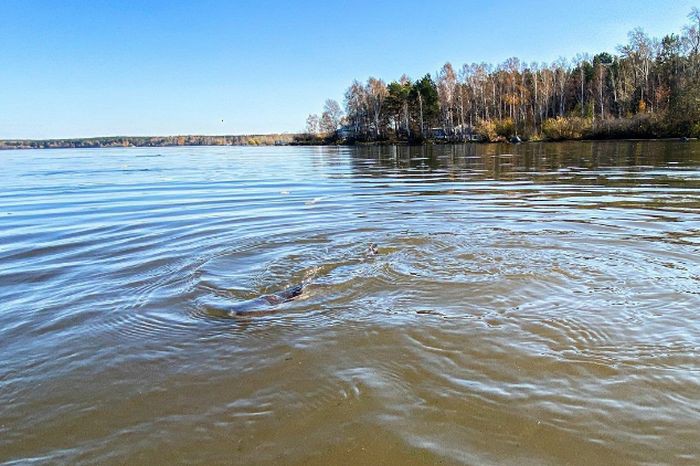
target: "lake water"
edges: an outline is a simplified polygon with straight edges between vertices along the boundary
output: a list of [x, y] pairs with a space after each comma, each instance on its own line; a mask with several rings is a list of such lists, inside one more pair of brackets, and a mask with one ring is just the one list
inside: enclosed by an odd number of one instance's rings
[[[452, 464], [523, 464], [700, 463], [700, 142], [580, 142], [551, 144], [360, 148], [270, 147], [145, 148], [0, 152], [0, 463], [89, 463]], [[233, 316], [229, 311], [238, 304], [297, 284], [306, 285], [297, 299], [257, 309], [255, 315]]]

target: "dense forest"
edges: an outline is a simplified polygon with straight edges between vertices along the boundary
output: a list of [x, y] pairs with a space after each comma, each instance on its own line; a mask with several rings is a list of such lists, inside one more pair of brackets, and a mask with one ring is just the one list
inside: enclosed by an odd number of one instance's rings
[[483, 63], [466, 64], [457, 70], [448, 62], [437, 73], [413, 80], [406, 76], [389, 83], [371, 76], [365, 84], [355, 79], [345, 93], [344, 112], [336, 101], [327, 99], [321, 116], [309, 115], [306, 124], [307, 141], [389, 141], [456, 140], [477, 139], [495, 141], [517, 137], [525, 139], [637, 138], [700, 136], [700, 10], [694, 7], [688, 16], [689, 22], [679, 34], [669, 34], [660, 39], [649, 37], [641, 28], [630, 31], [627, 44], [619, 46], [615, 54], [605, 52], [594, 55], [580, 54], [570, 60], [562, 58], [551, 64], [524, 63], [515, 57], [495, 66]]

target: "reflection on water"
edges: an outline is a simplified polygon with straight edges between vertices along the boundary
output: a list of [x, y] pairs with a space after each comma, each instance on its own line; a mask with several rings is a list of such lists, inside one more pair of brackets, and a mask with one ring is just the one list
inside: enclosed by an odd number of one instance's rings
[[[700, 144], [675, 142], [590, 143], [344, 148], [173, 148], [2, 152], [0, 160], [0, 462], [135, 463], [169, 462], [302, 463], [496, 463], [516, 464], [699, 463], [700, 457]], [[230, 318], [227, 308], [304, 283], [302, 295], [244, 318]]]

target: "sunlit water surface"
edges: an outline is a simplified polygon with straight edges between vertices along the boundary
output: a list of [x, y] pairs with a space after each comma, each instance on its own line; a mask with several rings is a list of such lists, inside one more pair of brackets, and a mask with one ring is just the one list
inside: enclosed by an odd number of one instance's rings
[[[700, 142], [624, 142], [375, 148], [138, 148], [99, 150], [7, 151], [0, 155], [0, 462], [127, 463], [274, 463], [521, 464], [700, 463]], [[300, 283], [307, 285], [299, 298], [245, 318], [228, 316], [229, 306]]]

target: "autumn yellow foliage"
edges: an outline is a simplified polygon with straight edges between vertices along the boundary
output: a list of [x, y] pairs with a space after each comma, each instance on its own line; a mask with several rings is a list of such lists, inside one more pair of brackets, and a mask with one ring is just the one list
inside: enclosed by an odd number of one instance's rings
[[496, 142], [503, 141], [515, 134], [515, 126], [513, 120], [509, 118], [498, 120], [481, 120], [476, 126], [476, 132], [485, 138], [488, 142]]
[[592, 129], [592, 120], [588, 118], [576, 117], [558, 117], [545, 120], [542, 126], [542, 130], [545, 137], [550, 140], [581, 139]]

